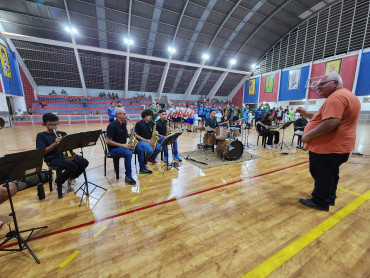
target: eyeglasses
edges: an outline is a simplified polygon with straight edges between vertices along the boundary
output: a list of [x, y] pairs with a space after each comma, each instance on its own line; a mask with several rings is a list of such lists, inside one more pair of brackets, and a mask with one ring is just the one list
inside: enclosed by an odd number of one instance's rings
[[335, 81], [336, 80], [332, 80], [324, 82], [323, 82], [316, 85], [316, 86], [314, 87], [319, 88], [328, 83], [331, 82]]

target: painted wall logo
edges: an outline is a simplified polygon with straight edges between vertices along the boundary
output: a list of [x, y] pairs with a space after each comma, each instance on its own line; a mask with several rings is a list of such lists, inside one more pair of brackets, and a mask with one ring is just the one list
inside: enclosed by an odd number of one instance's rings
[[7, 78], [12, 78], [12, 74], [9, 61], [7, 52], [7, 48], [3, 45], [0, 44], [0, 50], [1, 54], [0, 56], [1, 64], [3, 75], [4, 76], [9, 77]]

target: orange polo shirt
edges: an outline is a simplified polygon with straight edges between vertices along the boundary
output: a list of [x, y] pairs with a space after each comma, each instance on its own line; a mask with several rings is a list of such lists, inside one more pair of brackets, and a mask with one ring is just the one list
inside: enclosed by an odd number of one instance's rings
[[355, 144], [357, 124], [361, 108], [360, 102], [357, 96], [350, 91], [344, 88], [342, 88], [333, 92], [310, 120], [304, 130], [304, 134], [315, 128], [324, 120], [331, 118], [339, 118], [341, 121], [337, 129], [329, 133], [313, 138], [309, 143], [305, 143], [305, 148], [312, 152], [320, 154], [339, 153], [349, 153], [353, 151]]

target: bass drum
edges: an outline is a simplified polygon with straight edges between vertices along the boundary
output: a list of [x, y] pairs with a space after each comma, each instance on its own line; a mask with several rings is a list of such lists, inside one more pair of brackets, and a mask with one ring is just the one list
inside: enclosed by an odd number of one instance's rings
[[210, 133], [206, 133], [205, 135], [204, 133], [203, 142], [204, 144], [209, 145], [215, 145], [216, 143], [216, 139], [215, 135]]
[[244, 150], [243, 145], [240, 141], [236, 140], [224, 140], [226, 141], [222, 141], [218, 144], [216, 149], [218, 154], [224, 159], [231, 160], [235, 160], [239, 159], [242, 155]]

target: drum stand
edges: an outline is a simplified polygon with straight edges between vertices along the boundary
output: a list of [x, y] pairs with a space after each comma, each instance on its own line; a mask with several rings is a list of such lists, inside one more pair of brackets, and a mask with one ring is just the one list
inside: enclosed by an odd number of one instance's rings
[[[243, 143], [244, 148], [248, 148], [247, 149], [249, 148], [254, 150], [254, 145], [250, 143], [249, 142], [249, 135], [251, 127], [249, 127], [245, 126], [244, 133], [244, 145]], [[245, 129], [249, 130], [246, 133]]]
[[[200, 140], [199, 147], [201, 148], [199, 148], [204, 154], [206, 158], [206, 160], [208, 160], [208, 156], [205, 151], [205, 145], [206, 144], [202, 143], [202, 130], [200, 130]], [[206, 165], [207, 165], [209, 164], [190, 158], [190, 157], [197, 149], [198, 151], [198, 145], [191, 153], [187, 155], [186, 160], [192, 160], [192, 161]]]

